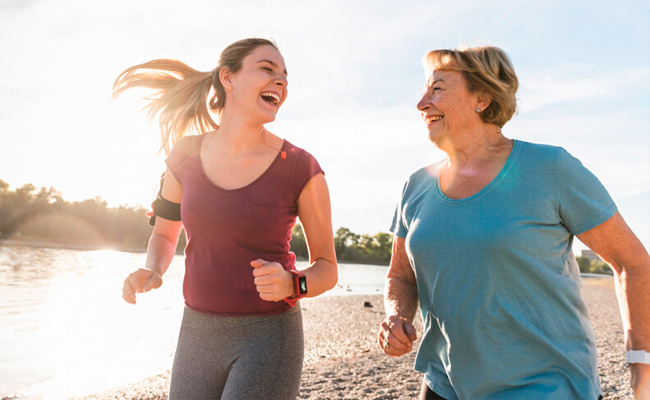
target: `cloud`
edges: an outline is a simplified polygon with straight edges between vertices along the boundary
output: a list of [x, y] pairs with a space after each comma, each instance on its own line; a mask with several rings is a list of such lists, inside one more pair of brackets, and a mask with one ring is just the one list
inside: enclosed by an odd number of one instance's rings
[[[593, 102], [610, 103], [618, 99], [629, 100], [638, 99], [641, 92], [648, 102], [647, 94], [650, 89], [650, 68], [637, 66], [631, 68], [625, 67], [613, 71], [609, 70], [604, 71], [587, 65], [557, 65], [552, 67], [539, 70], [525, 70], [519, 74], [520, 82], [519, 97], [522, 101], [521, 108], [522, 113], [534, 112], [555, 104], [582, 103], [589, 103], [589, 107], [593, 107]], [[604, 109], [599, 109], [597, 113], [602, 113]]]
[[5, 13], [19, 11], [28, 9], [39, 2], [39, 0], [0, 0], [0, 12]]

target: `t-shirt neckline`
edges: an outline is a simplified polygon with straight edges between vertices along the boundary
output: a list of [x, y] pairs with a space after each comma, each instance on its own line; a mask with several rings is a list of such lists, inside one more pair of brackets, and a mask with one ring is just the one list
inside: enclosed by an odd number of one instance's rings
[[435, 184], [435, 192], [439, 199], [444, 202], [452, 204], [457, 203], [455, 204], [471, 201], [483, 196], [500, 183], [504, 178], [514, 162], [519, 152], [521, 145], [521, 141], [513, 138], [513, 145], [506, 162], [497, 176], [483, 188], [473, 195], [459, 199], [453, 199], [446, 196], [441, 189], [440, 184], [439, 167], [438, 169], [438, 173]]
[[225, 192], [234, 192], [244, 190], [254, 185], [268, 175], [281, 158], [282, 152], [286, 152], [288, 145], [288, 141], [284, 139], [281, 147], [277, 154], [270, 165], [255, 179], [251, 182], [241, 187], [230, 189], [226, 189], [214, 183], [207, 175], [204, 170], [200, 150], [202, 145], [205, 138], [201, 138], [201, 140], [198, 140], [198, 154], [197, 158], [198, 168], [203, 179], [210, 185], [216, 189]]

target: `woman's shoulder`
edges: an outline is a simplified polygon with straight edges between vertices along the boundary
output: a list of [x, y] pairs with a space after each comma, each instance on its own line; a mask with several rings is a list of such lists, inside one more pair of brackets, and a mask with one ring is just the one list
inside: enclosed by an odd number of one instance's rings
[[525, 162], [531, 165], [535, 164], [539, 164], [543, 165], [552, 164], [556, 165], [565, 161], [575, 159], [565, 148], [555, 145], [529, 142], [517, 140], [515, 141], [518, 142], [519, 152], [521, 155], [517, 157], [519, 163]]
[[282, 150], [286, 152], [288, 154], [286, 155], [301, 156], [307, 155], [313, 159], [313, 155], [303, 148], [300, 147], [293, 144], [287, 140], [285, 139], [284, 141]]
[[302, 169], [306, 168], [310, 169], [314, 169], [322, 170], [318, 161], [310, 152], [291, 143], [285, 139], [282, 147], [282, 151], [285, 152], [285, 156], [287, 160], [291, 160], [294, 162], [288, 163], [295, 168]]
[[183, 137], [176, 142], [173, 146], [170, 152], [169, 157], [180, 158], [188, 157], [194, 154], [200, 150], [200, 146], [206, 134], [202, 134], [200, 135], [188, 135]]
[[557, 157], [568, 153], [563, 147], [555, 145], [539, 143], [529, 142], [516, 139], [515, 140], [516, 143], [517, 141], [520, 148], [520, 151], [528, 153], [537, 155], [543, 157]]
[[172, 152], [174, 149], [178, 149], [178, 151], [186, 152], [187, 151], [196, 151], [202, 142], [205, 137], [206, 137], [207, 133], [197, 135], [188, 135], [183, 137], [179, 140], [176, 143], [173, 147]]
[[440, 169], [444, 163], [444, 159], [435, 163], [422, 167], [414, 172], [410, 175], [409, 180], [410, 181], [437, 180], [439, 176]]
[[438, 180], [440, 169], [445, 161], [440, 161], [426, 166], [425, 166], [417, 170], [410, 175], [405, 183], [403, 191], [404, 193], [422, 190], [426, 190], [428, 188]]
[[[195, 155], [199, 154], [202, 141], [206, 134], [201, 135], [191, 135], [183, 137], [176, 142], [167, 156], [165, 160], [166, 163], [169, 168], [175, 171], [179, 170], [182, 166], [186, 165], [187, 161]], [[180, 176], [176, 176], [181, 183]]]

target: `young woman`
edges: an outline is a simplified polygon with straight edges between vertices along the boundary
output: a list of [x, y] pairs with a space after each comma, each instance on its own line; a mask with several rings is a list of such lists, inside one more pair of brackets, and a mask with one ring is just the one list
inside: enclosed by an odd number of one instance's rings
[[[288, 399], [297, 397], [302, 367], [303, 353], [302, 318], [297, 300], [302, 297], [314, 297], [332, 288], [337, 283], [337, 267], [331, 223], [329, 193], [322, 169], [310, 154], [267, 131], [264, 125], [274, 120], [287, 95], [288, 76], [284, 60], [275, 44], [267, 39], [244, 39], [229, 45], [222, 53], [217, 67], [211, 72], [199, 72], [176, 60], [155, 60], [126, 69], [114, 83], [114, 97], [133, 86], [157, 90], [147, 107], [150, 116], [158, 115], [168, 168], [159, 198], [154, 204], [155, 226], [149, 243], [145, 267], [130, 274], [124, 282], [123, 298], [135, 305], [136, 295], [161, 286], [163, 276], [173, 257], [181, 227], [187, 234], [186, 265], [183, 292], [186, 304], [171, 376], [170, 399]], [[297, 215], [301, 221], [308, 242], [310, 267], [297, 272], [289, 243]], [[208, 133], [185, 136], [192, 129]], [[210, 116], [216, 114], [218, 125]]]

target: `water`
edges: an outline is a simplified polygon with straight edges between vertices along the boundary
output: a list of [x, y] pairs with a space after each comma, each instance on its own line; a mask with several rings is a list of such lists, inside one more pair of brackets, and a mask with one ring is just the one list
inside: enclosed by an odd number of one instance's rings
[[[184, 265], [182, 256], [175, 257], [160, 289], [139, 296], [137, 306], [131, 306], [121, 299], [122, 282], [128, 273], [144, 265], [145, 254], [110, 251], [82, 251], [11, 246], [0, 246], [0, 399], [16, 395], [21, 399], [38, 400], [61, 399], [101, 391], [137, 380], [170, 369], [183, 309], [181, 288]], [[382, 294], [386, 267], [368, 265], [340, 264], [338, 286], [324, 295]], [[307, 263], [299, 261], [298, 269], [306, 267]]]

